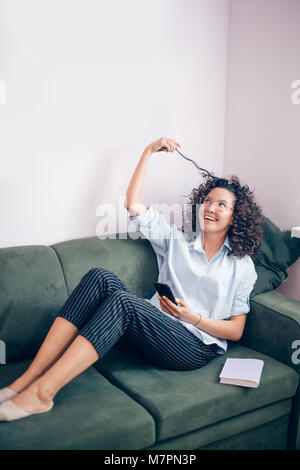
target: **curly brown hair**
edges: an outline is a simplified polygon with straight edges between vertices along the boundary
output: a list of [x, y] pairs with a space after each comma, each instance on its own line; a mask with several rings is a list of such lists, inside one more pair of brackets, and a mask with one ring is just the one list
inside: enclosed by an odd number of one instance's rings
[[[253, 193], [247, 185], [242, 186], [238, 177], [234, 175], [230, 176], [229, 179], [221, 178], [215, 176], [211, 173], [207, 173], [202, 175], [206, 181], [197, 188], [194, 188], [189, 195], [189, 204], [192, 208], [191, 215], [187, 216], [188, 224], [192, 224], [192, 232], [196, 232], [195, 228], [199, 223], [199, 217], [196, 208], [199, 204], [202, 196], [206, 196], [211, 190], [217, 187], [225, 188], [233, 193], [236, 197], [232, 224], [227, 232], [232, 250], [227, 254], [241, 257], [248, 255], [254, 259], [258, 253], [263, 237], [263, 230], [262, 226], [263, 218], [261, 207], [255, 203]], [[182, 232], [186, 232], [186, 227], [185, 214], [183, 214], [183, 221]]]

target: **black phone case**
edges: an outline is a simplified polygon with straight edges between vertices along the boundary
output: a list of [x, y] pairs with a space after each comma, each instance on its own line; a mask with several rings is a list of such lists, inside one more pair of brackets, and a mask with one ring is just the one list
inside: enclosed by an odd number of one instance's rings
[[178, 305], [176, 301], [171, 289], [167, 284], [155, 282], [154, 284], [156, 289], [158, 293], [161, 297], [165, 296], [171, 301], [175, 304]]

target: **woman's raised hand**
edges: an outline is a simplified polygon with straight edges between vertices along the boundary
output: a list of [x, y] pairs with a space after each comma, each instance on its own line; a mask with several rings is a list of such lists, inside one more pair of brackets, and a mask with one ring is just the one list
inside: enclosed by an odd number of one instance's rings
[[158, 152], [166, 150], [168, 152], [174, 152], [177, 146], [180, 147], [182, 146], [175, 140], [176, 139], [163, 137], [152, 143], [147, 146], [147, 149], [152, 153]]
[[129, 185], [127, 191], [124, 203], [124, 207], [129, 211], [131, 216], [137, 216], [146, 211], [146, 206], [142, 202], [142, 193], [146, 171], [149, 160], [154, 152], [159, 152], [165, 150], [168, 152], [173, 152], [177, 146], [182, 147], [175, 139], [163, 137], [148, 145], [145, 149], [139, 161], [132, 177]]

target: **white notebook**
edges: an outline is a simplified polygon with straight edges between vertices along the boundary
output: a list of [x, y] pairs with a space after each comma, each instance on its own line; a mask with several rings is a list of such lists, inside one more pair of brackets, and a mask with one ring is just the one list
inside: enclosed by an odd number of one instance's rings
[[219, 376], [220, 380], [220, 383], [226, 384], [237, 385], [246, 387], [257, 388], [259, 385], [261, 377], [264, 364], [264, 361], [259, 359], [251, 359], [231, 358], [227, 358], [221, 372]]

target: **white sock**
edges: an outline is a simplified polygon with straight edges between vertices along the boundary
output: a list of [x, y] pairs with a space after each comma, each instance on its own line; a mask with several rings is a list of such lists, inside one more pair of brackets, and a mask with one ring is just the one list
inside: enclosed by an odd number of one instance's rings
[[0, 421], [11, 421], [16, 420], [27, 417], [31, 415], [45, 412], [50, 411], [53, 406], [54, 402], [52, 401], [50, 407], [45, 410], [32, 413], [27, 412], [23, 409], [18, 406], [11, 400], [7, 400], [7, 401], [1, 404], [0, 405]]
[[27, 412], [13, 403], [11, 400], [7, 400], [7, 401], [1, 404], [0, 407], [0, 421], [10, 421], [28, 416], [31, 414]]
[[5, 402], [5, 401], [10, 399], [17, 395], [17, 392], [16, 392], [11, 389], [7, 387], [0, 389], [0, 403]]

